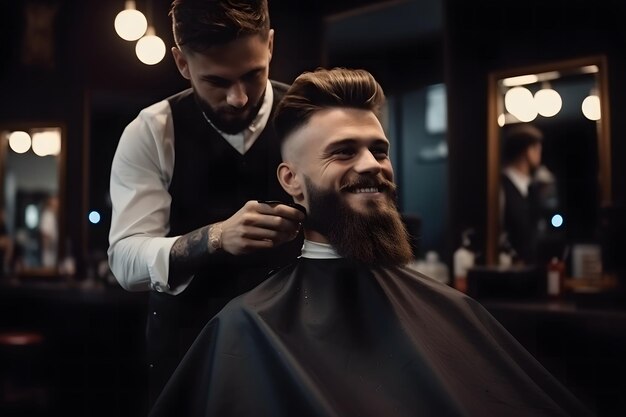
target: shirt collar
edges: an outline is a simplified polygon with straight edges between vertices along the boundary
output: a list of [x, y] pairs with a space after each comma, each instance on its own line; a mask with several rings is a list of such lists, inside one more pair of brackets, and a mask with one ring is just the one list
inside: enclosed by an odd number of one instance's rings
[[522, 196], [527, 197], [528, 195], [528, 190], [531, 180], [530, 176], [525, 175], [522, 173], [510, 167], [509, 167], [504, 170], [504, 172], [518, 190]]
[[268, 78], [264, 96], [263, 101], [257, 115], [247, 129], [251, 132], [255, 132], [258, 130], [263, 130], [267, 123], [268, 122], [272, 107], [274, 95], [273, 94], [273, 89], [271, 83]]
[[301, 257], [311, 259], [336, 259], [343, 258], [335, 250], [332, 245], [310, 241], [305, 239], [303, 244]]

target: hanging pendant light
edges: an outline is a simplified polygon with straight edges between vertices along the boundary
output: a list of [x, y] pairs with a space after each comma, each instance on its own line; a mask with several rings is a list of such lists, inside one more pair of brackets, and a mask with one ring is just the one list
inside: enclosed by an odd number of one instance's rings
[[601, 108], [600, 104], [599, 95], [591, 94], [584, 99], [582, 103], [581, 109], [585, 117], [590, 120], [595, 121], [599, 120], [601, 117]]
[[32, 148], [34, 153], [39, 156], [58, 155], [61, 149], [61, 133], [60, 129], [45, 129], [45, 130], [33, 133], [32, 138]]
[[529, 122], [535, 119], [538, 113], [534, 101], [533, 95], [526, 87], [514, 87], [506, 92], [504, 99], [506, 110], [520, 121], [525, 122]]
[[125, 10], [118, 13], [115, 19], [114, 26], [117, 33], [123, 40], [132, 41], [139, 39], [146, 33], [147, 27], [147, 19], [140, 11], [136, 10], [135, 1], [131, 0], [125, 1]]
[[562, 99], [558, 92], [551, 88], [548, 82], [544, 82], [540, 90], [535, 93], [534, 99], [537, 110], [539, 114], [545, 117], [551, 117], [556, 115], [562, 108]]
[[31, 136], [27, 132], [23, 131], [13, 131], [9, 136], [9, 145], [11, 149], [15, 152], [20, 154], [28, 151], [31, 147]]
[[165, 44], [162, 39], [156, 36], [154, 28], [151, 26], [146, 30], [146, 35], [137, 42], [135, 50], [137, 56], [141, 62], [147, 65], [153, 65], [158, 63], [164, 58], [166, 51]]

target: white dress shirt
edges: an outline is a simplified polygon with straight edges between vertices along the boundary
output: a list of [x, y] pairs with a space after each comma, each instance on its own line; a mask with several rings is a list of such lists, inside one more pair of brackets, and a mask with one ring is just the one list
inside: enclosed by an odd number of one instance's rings
[[[112, 213], [108, 252], [109, 264], [114, 275], [122, 287], [131, 291], [146, 291], [152, 289], [172, 294], [179, 294], [187, 287], [193, 276], [174, 288], [168, 286], [169, 256], [172, 245], [180, 236], [168, 237], [171, 197], [168, 191], [173, 174], [175, 161], [174, 128], [171, 109], [166, 99], [144, 109], [125, 129], [120, 139], [112, 164], [110, 186]], [[242, 154], [248, 150], [267, 125], [273, 101], [273, 89], [268, 79], [264, 100], [258, 114], [249, 127], [239, 134], [229, 135], [220, 132], [229, 143]]]
[[509, 167], [504, 169], [504, 173], [511, 181], [523, 197], [527, 197], [529, 190], [529, 186], [531, 182], [531, 176], [524, 174], [517, 170]]

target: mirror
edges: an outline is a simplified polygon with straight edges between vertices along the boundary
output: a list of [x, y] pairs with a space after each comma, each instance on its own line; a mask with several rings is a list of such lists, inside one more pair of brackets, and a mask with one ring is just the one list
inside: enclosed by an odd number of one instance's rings
[[19, 277], [24, 276], [54, 277], [58, 275], [58, 261], [63, 254], [63, 244], [64, 240], [62, 172], [65, 149], [65, 129], [59, 123], [23, 123], [9, 126], [0, 126], [0, 234], [4, 234], [2, 253], [2, 272], [6, 275]]
[[486, 261], [488, 265], [502, 264], [500, 256], [504, 248], [511, 249], [520, 263], [544, 265], [554, 256], [562, 258], [572, 245], [597, 241], [599, 207], [611, 201], [609, 121], [606, 61], [603, 55], [490, 73], [488, 88], [488, 204]]

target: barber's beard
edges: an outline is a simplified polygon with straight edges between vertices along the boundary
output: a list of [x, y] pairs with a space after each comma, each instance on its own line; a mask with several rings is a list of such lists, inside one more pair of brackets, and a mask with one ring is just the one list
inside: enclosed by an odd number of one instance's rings
[[[346, 258], [356, 260], [369, 265], [403, 265], [409, 262], [413, 256], [412, 249], [409, 242], [409, 235], [402, 221], [395, 204], [395, 187], [392, 182], [385, 181], [387, 198], [372, 200], [367, 203], [367, 209], [362, 212], [354, 209], [344, 199], [341, 194], [348, 191], [323, 190], [314, 186], [307, 177], [306, 186], [309, 197], [309, 207], [305, 227], [318, 232], [325, 236], [340, 255]], [[373, 179], [357, 186], [367, 186], [381, 183], [380, 179]]]
[[196, 93], [195, 98], [200, 108], [213, 125], [222, 132], [229, 134], [237, 134], [248, 128], [257, 115], [263, 101], [263, 95], [255, 105], [248, 104], [242, 110], [227, 106], [216, 109], [203, 99]]

